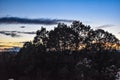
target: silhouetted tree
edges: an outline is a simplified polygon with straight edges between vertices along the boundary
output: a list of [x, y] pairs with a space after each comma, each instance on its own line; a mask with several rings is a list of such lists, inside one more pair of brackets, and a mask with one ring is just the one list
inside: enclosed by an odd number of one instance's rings
[[[63, 23], [59, 23], [58, 26], [53, 29], [54, 30], [47, 31], [46, 28], [42, 28], [36, 32], [36, 36], [34, 38], [33, 42], [26, 42], [18, 54], [13, 56], [9, 55], [4, 58], [3, 58], [6, 64], [7, 62], [7, 68], [8, 73], [6, 73], [8, 77], [12, 76], [12, 77], [19, 80], [23, 79], [34, 80], [115, 80], [120, 67], [120, 58], [119, 60], [120, 55], [119, 52], [115, 51], [116, 48], [112, 47], [116, 44], [119, 44], [119, 40], [113, 35], [112, 34], [101, 29], [95, 30], [91, 29], [90, 26], [87, 26], [78, 21], [74, 21], [70, 27]], [[6, 57], [10, 57], [7, 60]], [[17, 74], [14, 77], [13, 75]]]

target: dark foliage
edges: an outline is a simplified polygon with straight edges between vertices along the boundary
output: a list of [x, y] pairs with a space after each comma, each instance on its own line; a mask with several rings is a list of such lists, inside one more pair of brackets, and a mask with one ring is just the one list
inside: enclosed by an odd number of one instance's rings
[[119, 56], [120, 58], [120, 53], [116, 51], [116, 47], [114, 47], [115, 43], [117, 45], [119, 44], [119, 40], [113, 35], [112, 34], [100, 29], [96, 30], [91, 29], [90, 26], [86, 26], [82, 24], [82, 23], [78, 21], [74, 21], [71, 26], [67, 26], [66, 24], [57, 24], [59, 25], [53, 29], [55, 30], [48, 31], [44, 28], [42, 28], [36, 32], [36, 35], [33, 41], [34, 42], [26, 42], [23, 47], [18, 54], [10, 54], [2, 53], [0, 57], [2, 66], [0, 66], [1, 72], [0, 74], [4, 75], [5, 76], [0, 76], [2, 78], [1, 79], [5, 80], [9, 78], [13, 78], [16, 80], [115, 80], [117, 77], [120, 67], [120, 61]]

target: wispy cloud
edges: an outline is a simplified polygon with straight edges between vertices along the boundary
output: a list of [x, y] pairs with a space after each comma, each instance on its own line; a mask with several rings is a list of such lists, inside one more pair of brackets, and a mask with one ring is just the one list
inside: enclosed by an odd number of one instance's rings
[[0, 46], [0, 52], [7, 51], [17, 51], [18, 52], [22, 46], [24, 44], [20, 42], [0, 42], [1, 43]]
[[8, 45], [2, 45], [4, 44], [1, 45], [0, 43], [0, 47], [12, 47]]
[[7, 35], [5, 36], [17, 37], [21, 37], [20, 33], [25, 34], [36, 34], [36, 32], [28, 32], [16, 31], [0, 31], [0, 34]]
[[0, 31], [0, 34], [3, 34], [7, 36], [15, 37], [19, 37], [21, 36], [16, 33], [17, 32], [9, 31]]
[[95, 28], [97, 29], [101, 29], [111, 27], [116, 26], [111, 24], [105, 24], [107, 25], [102, 25]]
[[4, 44], [5, 43], [9, 44], [14, 43], [19, 44], [17, 43], [22, 43], [22, 44], [27, 42], [28, 41], [16, 42], [4, 42], [0, 41], [0, 44]]
[[20, 28], [25, 28], [27, 26], [20, 26]]
[[23, 42], [0, 42], [0, 48], [5, 47], [22, 47], [22, 45], [27, 41]]
[[20, 46], [9, 45], [3, 44], [1, 45], [0, 43], [0, 48], [4, 47], [2, 48], [11, 47], [18, 47]]
[[71, 22], [74, 20], [60, 19], [52, 19], [46, 18], [32, 19], [26, 18], [12, 17], [3, 17], [1, 18], [0, 19], [0, 23], [17, 23], [30, 24], [43, 24], [48, 25], [57, 24], [61, 22]]
[[17, 33], [28, 34], [36, 34], [36, 32], [32, 31], [33, 32], [28, 32], [16, 31]]

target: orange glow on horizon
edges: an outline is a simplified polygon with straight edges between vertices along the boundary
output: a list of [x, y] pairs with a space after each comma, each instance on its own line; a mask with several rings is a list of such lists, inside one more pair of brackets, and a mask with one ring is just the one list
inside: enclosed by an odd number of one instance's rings
[[0, 45], [0, 52], [5, 51], [3, 50], [11, 48], [16, 47], [23, 47], [23, 44], [25, 43], [15, 42], [1, 42]]

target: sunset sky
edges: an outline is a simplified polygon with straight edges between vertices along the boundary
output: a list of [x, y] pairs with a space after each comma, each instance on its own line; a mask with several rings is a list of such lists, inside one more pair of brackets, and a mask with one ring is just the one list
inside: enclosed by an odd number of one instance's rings
[[[53, 19], [61, 19], [74, 20], [78, 20], [82, 21], [85, 25], [90, 25], [93, 29], [97, 29], [100, 28], [105, 30], [113, 34], [118, 38], [120, 39], [120, 0], [0, 0], [0, 18], [3, 17], [12, 17], [29, 18], [34, 19], [38, 18]], [[9, 42], [14, 42], [14, 43], [10, 45], [15, 45], [16, 42], [16, 46], [21, 45], [18, 43], [21, 43], [25, 41], [29, 41], [33, 39], [35, 35], [22, 34], [24, 36], [22, 37], [16, 37], [14, 38], [9, 36], [9, 37], [2, 34], [0, 34], [0, 47], [4, 46], [9, 44], [10, 46]], [[27, 27], [26, 28], [23, 29], [19, 28], [20, 26], [25, 24], [17, 25], [13, 24], [0, 24], [0, 31], [29, 31], [35, 31], [40, 28], [41, 25], [35, 25], [35, 24], [32, 26], [28, 24], [28, 25], [25, 25]], [[50, 24], [50, 28], [47, 24], [47, 26], [44, 26], [49, 30], [54, 28], [55, 24], [52, 28]], [[23, 37], [26, 36], [27, 35], [27, 37]], [[34, 26], [36, 27], [33, 27]]]

